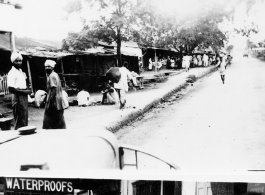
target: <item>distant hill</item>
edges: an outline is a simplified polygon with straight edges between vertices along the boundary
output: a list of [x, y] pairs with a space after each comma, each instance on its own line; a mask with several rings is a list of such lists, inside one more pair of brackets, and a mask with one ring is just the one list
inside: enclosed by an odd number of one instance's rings
[[[61, 42], [57, 41], [40, 40], [24, 37], [15, 37], [15, 44], [17, 49], [20, 50], [26, 50], [24, 49], [39, 47], [53, 50], [60, 49], [61, 47]], [[0, 35], [0, 48], [2, 48], [10, 50], [9, 36], [1, 34]]]

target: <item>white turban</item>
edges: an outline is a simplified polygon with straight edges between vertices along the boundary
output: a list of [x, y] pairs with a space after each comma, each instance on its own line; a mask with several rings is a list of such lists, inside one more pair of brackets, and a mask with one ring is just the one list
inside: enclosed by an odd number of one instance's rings
[[46, 60], [44, 65], [46, 66], [44, 67], [49, 66], [50, 66], [54, 68], [56, 63], [55, 61], [51, 60]]
[[11, 62], [14, 63], [14, 61], [18, 58], [22, 60], [23, 59], [21, 54], [17, 52], [13, 52], [11, 55]]

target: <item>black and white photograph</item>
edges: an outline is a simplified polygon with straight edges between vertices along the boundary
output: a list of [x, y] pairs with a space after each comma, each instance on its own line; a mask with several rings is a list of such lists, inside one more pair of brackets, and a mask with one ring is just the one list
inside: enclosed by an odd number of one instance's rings
[[[0, 0], [0, 180], [0, 195], [32, 194], [115, 195], [264, 195], [265, 182], [255, 181], [255, 177], [265, 174], [265, 25], [265, 0]], [[200, 175], [221, 175], [222, 181], [209, 179], [197, 180]], [[243, 180], [231, 179], [230, 175], [239, 176], [242, 172], [251, 177], [249, 181], [245, 175]], [[222, 178], [227, 173], [227, 180]], [[171, 175], [164, 180], [166, 174]]]

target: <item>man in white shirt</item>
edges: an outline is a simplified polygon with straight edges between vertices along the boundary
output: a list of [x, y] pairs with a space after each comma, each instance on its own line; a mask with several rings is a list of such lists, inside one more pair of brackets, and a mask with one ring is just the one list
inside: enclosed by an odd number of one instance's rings
[[89, 98], [90, 96], [88, 92], [84, 89], [82, 89], [77, 95], [78, 106], [88, 106], [89, 102]]
[[31, 94], [31, 90], [27, 90], [26, 78], [27, 78], [25, 73], [21, 71], [22, 61], [22, 55], [17, 52], [13, 52], [11, 55], [11, 61], [13, 65], [7, 76], [7, 82], [8, 88], [10, 93], [12, 93], [12, 102], [13, 112], [15, 123], [15, 130], [16, 130], [21, 127], [27, 126], [28, 124], [28, 95]]
[[136, 85], [133, 81], [132, 75], [131, 75], [130, 71], [126, 68], [128, 64], [127, 62], [124, 62], [122, 67], [119, 68], [120, 74], [121, 72], [121, 77], [118, 83], [114, 83], [114, 87], [116, 90], [119, 96], [120, 104], [120, 109], [124, 108], [126, 101], [126, 97], [125, 99], [126, 93], [127, 91], [128, 93], [128, 79], [130, 80], [134, 88]]
[[207, 54], [204, 54], [203, 57], [203, 63], [204, 67], [207, 67], [208, 65], [209, 58]]

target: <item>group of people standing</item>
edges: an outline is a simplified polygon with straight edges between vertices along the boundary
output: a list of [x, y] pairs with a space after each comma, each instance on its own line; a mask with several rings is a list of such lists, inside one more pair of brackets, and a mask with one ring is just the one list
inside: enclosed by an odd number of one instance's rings
[[185, 55], [181, 57], [179, 56], [173, 57], [167, 56], [167, 58], [164, 57], [162, 58], [157, 59], [157, 62], [155, 59], [149, 58], [148, 65], [148, 70], [158, 70], [162, 68], [162, 66], [165, 66], [167, 69], [182, 68], [186, 69], [187, 72], [190, 68], [191, 67], [207, 67], [211, 65], [215, 65], [217, 62], [216, 57], [217, 56], [205, 53], [203, 54]]
[[[23, 57], [20, 53], [15, 51], [11, 55], [12, 67], [8, 74], [7, 78], [7, 82], [8, 88], [12, 96], [12, 105], [15, 124], [15, 130], [28, 125], [28, 95], [32, 93], [32, 90], [27, 87], [26, 79], [27, 79], [26, 75], [21, 69]], [[60, 79], [58, 75], [54, 70], [56, 62], [52, 60], [46, 60], [44, 64], [47, 78], [47, 91], [45, 109], [43, 123], [43, 129], [66, 129], [66, 125], [64, 117], [64, 109], [67, 108], [67, 103], [63, 97], [63, 93]]]

